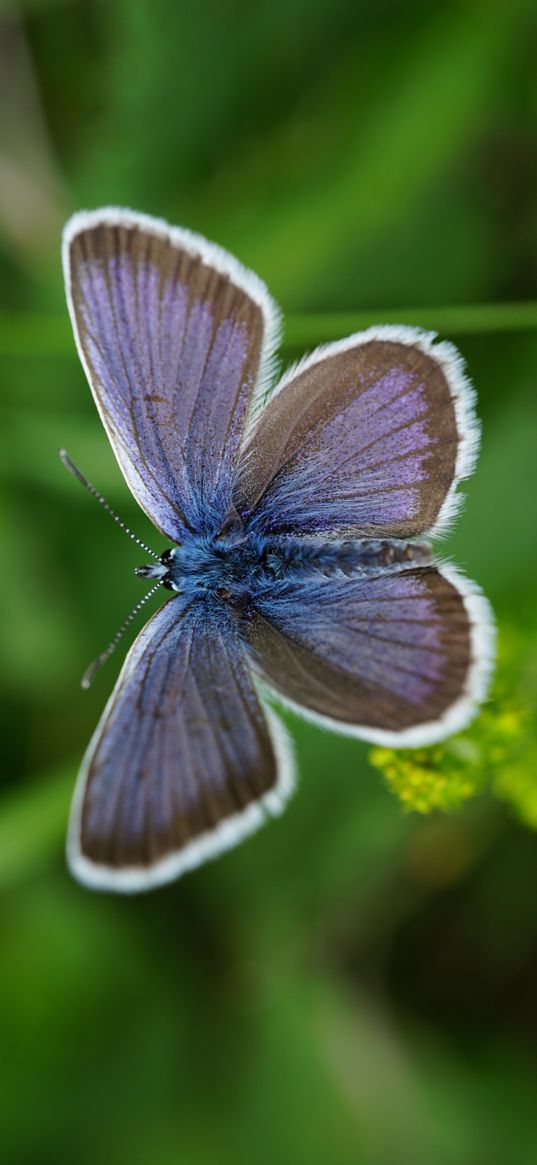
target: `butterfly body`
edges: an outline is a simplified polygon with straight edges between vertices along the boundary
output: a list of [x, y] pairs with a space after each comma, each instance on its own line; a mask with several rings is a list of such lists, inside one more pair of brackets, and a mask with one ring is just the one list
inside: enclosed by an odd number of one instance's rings
[[165, 588], [181, 594], [186, 602], [206, 592], [245, 611], [260, 598], [267, 602], [271, 597], [276, 601], [288, 583], [309, 581], [313, 583], [336, 576], [367, 578], [391, 574], [409, 567], [431, 564], [433, 551], [429, 545], [395, 540], [335, 540], [328, 542], [312, 539], [275, 538], [243, 526], [241, 531], [221, 532], [214, 537], [187, 532], [182, 543], [162, 554], [160, 567], [150, 564], [138, 568], [136, 573], [142, 577], [159, 579]]
[[161, 884], [233, 845], [283, 808], [293, 788], [293, 762], [286, 734], [267, 702], [267, 691], [314, 722], [363, 739], [399, 747], [429, 744], [466, 725], [485, 696], [492, 658], [492, 621], [486, 601], [475, 586], [434, 557], [430, 539], [447, 528], [460, 506], [459, 484], [474, 467], [479, 438], [472, 391], [455, 348], [416, 328], [379, 326], [318, 349], [285, 374], [269, 394], [280, 314], [262, 282], [222, 249], [191, 232], [127, 210], [109, 208], [73, 216], [64, 232], [64, 267], [69, 308], [78, 349], [99, 412], [127, 484], [156, 529], [174, 545], [136, 573], [171, 592], [134, 641], [86, 754], [75, 793], [68, 842], [68, 859], [75, 876], [90, 886], [130, 892]]

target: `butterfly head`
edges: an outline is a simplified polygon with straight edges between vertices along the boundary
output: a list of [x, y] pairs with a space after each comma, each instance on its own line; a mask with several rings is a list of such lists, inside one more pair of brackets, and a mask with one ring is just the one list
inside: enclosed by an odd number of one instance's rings
[[178, 589], [172, 586], [172, 582], [170, 576], [170, 556], [173, 552], [167, 549], [161, 556], [159, 561], [153, 563], [145, 564], [135, 568], [136, 575], [143, 578], [160, 581], [162, 585], [170, 589]]
[[136, 569], [136, 574], [141, 577], [160, 581], [165, 588], [188, 596], [198, 594], [202, 591], [209, 592], [233, 604], [251, 595], [257, 584], [260, 568], [260, 550], [257, 539], [246, 532], [238, 515], [232, 514], [215, 534], [188, 531], [182, 542], [164, 552], [158, 562], [147, 564]]

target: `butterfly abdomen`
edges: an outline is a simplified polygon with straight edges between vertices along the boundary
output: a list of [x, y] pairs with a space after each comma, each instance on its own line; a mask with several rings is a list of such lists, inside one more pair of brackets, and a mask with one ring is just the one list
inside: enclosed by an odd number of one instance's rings
[[432, 549], [428, 543], [417, 543], [395, 539], [371, 539], [333, 540], [326, 542], [308, 539], [289, 539], [281, 538], [267, 548], [267, 561], [275, 575], [281, 579], [322, 575], [328, 577], [334, 575], [353, 577], [367, 577], [393, 573], [409, 567], [430, 565], [433, 558]]

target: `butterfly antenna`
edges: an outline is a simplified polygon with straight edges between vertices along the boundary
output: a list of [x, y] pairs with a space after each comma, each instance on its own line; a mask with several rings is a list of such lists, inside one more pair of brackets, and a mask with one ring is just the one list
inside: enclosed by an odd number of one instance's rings
[[91, 685], [96, 675], [105, 662], [110, 658], [121, 639], [124, 633], [148, 601], [157, 591], [161, 585], [160, 579], [142, 598], [134, 607], [123, 622], [105, 650], [90, 664], [83, 676], [81, 682], [82, 689], [88, 689]]
[[158, 561], [160, 561], [160, 556], [145, 544], [140, 538], [135, 535], [123, 521], [113, 510], [106, 500], [78, 468], [74, 464], [64, 448], [59, 451], [59, 456], [63, 464], [69, 471], [100, 504], [119, 526], [128, 536], [133, 541], [148, 554]]

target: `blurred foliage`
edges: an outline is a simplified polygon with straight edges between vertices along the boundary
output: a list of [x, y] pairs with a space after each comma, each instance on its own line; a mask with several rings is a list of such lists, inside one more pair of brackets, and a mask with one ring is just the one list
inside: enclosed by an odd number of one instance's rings
[[[9, 1165], [153, 1165], [300, 1162], [321, 1165], [534, 1165], [537, 1154], [536, 1072], [537, 1010], [537, 838], [537, 802], [535, 716], [537, 541], [535, 534], [537, 329], [537, 13], [533, 1], [313, 0], [35, 0], [0, 5], [0, 528], [2, 624], [0, 839], [0, 1040], [1, 1044], [0, 1145]], [[467, 487], [468, 504], [445, 548], [485, 588], [499, 619], [501, 660], [492, 698], [473, 727], [441, 746], [415, 754], [372, 752], [406, 813], [368, 762], [368, 748], [288, 718], [298, 751], [302, 785], [285, 815], [251, 841], [166, 890], [131, 900], [89, 893], [72, 883], [63, 867], [62, 840], [75, 770], [113, 680], [114, 665], [83, 695], [77, 679], [141, 592], [132, 572], [138, 556], [62, 469], [55, 453], [63, 444], [136, 531], [152, 537], [117, 471], [69, 337], [59, 261], [58, 227], [72, 209], [121, 203], [189, 225], [228, 247], [266, 278], [288, 317], [284, 358], [376, 319], [436, 326], [461, 346], [478, 391], [485, 436], [478, 471]]]

